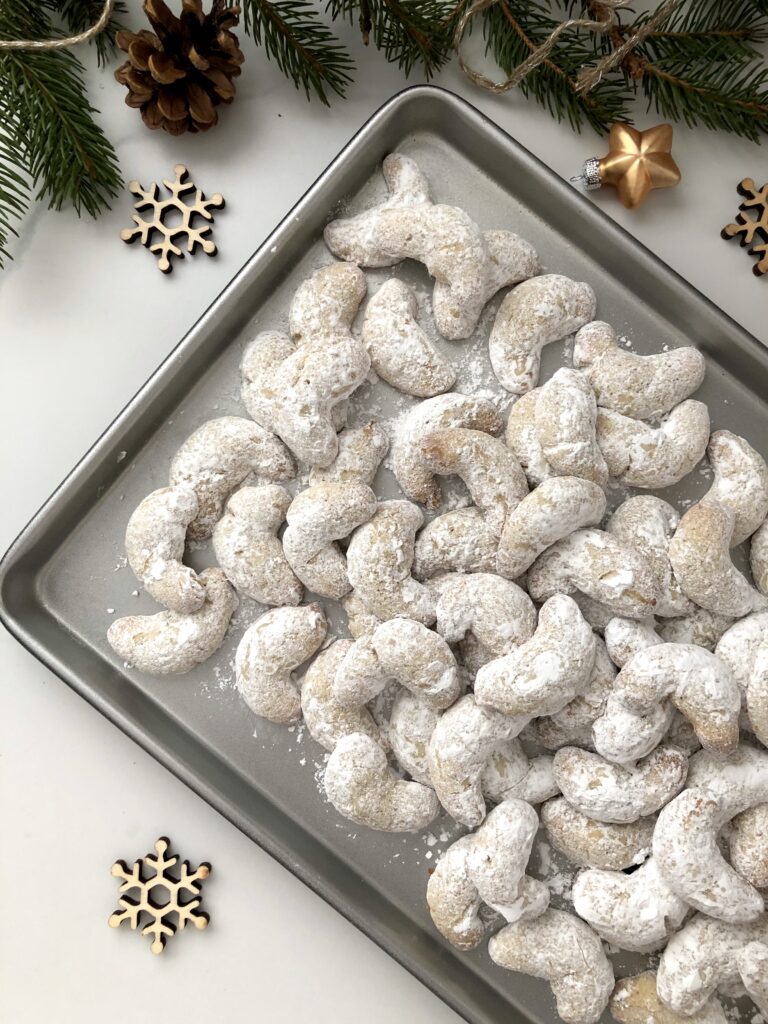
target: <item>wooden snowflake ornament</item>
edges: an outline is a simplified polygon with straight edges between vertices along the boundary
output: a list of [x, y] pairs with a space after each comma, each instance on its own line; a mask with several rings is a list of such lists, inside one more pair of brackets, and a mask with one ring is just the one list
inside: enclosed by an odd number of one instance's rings
[[[111, 867], [111, 874], [122, 880], [118, 891], [122, 894], [137, 889], [138, 898], [121, 895], [118, 901], [120, 907], [109, 916], [108, 925], [115, 929], [127, 920], [133, 931], [149, 918], [142, 928], [141, 935], [152, 935], [151, 953], [162, 954], [168, 938], [191, 922], [197, 929], [205, 929], [209, 922], [208, 914], [199, 911], [201, 882], [210, 875], [211, 865], [205, 862], [192, 872], [188, 860], [181, 863], [180, 878], [169, 872], [180, 860], [177, 855], [167, 856], [171, 844], [169, 839], [161, 836], [154, 845], [156, 855], [148, 854], [128, 869], [124, 861], [118, 861]], [[151, 869], [155, 872], [147, 878], [143, 877], [145, 868]], [[182, 903], [182, 893], [192, 894], [192, 898]]]
[[[162, 183], [171, 195], [160, 199], [158, 185], [153, 182], [146, 191], [137, 181], [130, 181], [127, 188], [138, 198], [134, 205], [137, 212], [131, 216], [136, 226], [121, 230], [121, 237], [128, 245], [138, 241], [158, 257], [158, 267], [163, 274], [172, 272], [171, 256], [184, 257], [182, 250], [175, 242], [186, 238], [186, 250], [192, 255], [199, 245], [208, 256], [216, 256], [217, 248], [210, 236], [212, 224], [196, 226], [195, 219], [201, 218], [212, 223], [213, 219], [212, 209], [224, 209], [225, 201], [220, 193], [206, 199], [203, 192], [187, 179], [189, 170], [183, 165], [179, 164], [174, 167], [175, 179], [171, 181], [164, 179]], [[138, 212], [149, 209], [149, 216], [141, 217]]]
[[758, 276], [768, 273], [768, 183], [758, 190], [753, 179], [744, 178], [736, 188], [744, 200], [740, 205], [736, 220], [723, 228], [721, 235], [726, 240], [738, 237], [742, 248], [750, 244], [749, 255], [761, 257], [753, 266], [753, 273]]

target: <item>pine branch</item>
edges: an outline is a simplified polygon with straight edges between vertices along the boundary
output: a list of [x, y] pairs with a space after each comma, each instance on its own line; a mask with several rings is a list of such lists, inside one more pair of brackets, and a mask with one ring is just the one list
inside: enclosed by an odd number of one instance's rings
[[[0, 269], [4, 266], [5, 259], [13, 259], [8, 249], [11, 235], [19, 236], [13, 224], [20, 220], [30, 204], [30, 195], [27, 153], [23, 138], [19, 130], [19, 111], [9, 88], [6, 60], [0, 56]], [[37, 8], [15, 8], [10, 4], [5, 7], [0, 4], [0, 38], [48, 38], [52, 28], [42, 5]]]
[[[122, 183], [114, 150], [93, 118], [96, 112], [88, 101], [84, 83], [84, 68], [71, 51], [10, 51], [0, 52], [0, 122], [3, 128], [0, 143], [0, 243], [5, 251], [12, 223], [23, 212], [29, 197], [26, 181], [28, 176], [37, 199], [47, 200], [49, 208], [60, 209], [66, 204], [71, 204], [79, 215], [85, 212], [95, 217], [109, 206], [109, 198], [116, 196]], [[28, 4], [23, 0], [4, 0], [0, 7], [0, 38], [49, 38], [56, 32], [42, 7]]]
[[332, 16], [345, 18], [352, 22], [357, 13], [364, 41], [372, 36], [375, 47], [383, 52], [387, 61], [397, 64], [407, 78], [416, 66], [420, 66], [426, 78], [431, 78], [452, 56], [453, 31], [456, 12], [464, 5], [453, 0], [328, 0], [326, 9]]
[[[760, 28], [759, 21], [765, 17], [766, 11], [754, 0], [696, 0], [698, 2], [681, 6], [669, 18], [663, 28], [663, 32], [676, 32], [682, 34], [745, 30], [758, 33], [753, 39], [765, 38], [765, 24]], [[644, 23], [650, 15], [646, 13], [637, 19], [636, 24]]]
[[[695, 4], [685, 5], [673, 14], [661, 30], [653, 33], [645, 43], [645, 49], [652, 59], [668, 59], [699, 56], [713, 60], [754, 59], [760, 56], [757, 46], [768, 39], [768, 16], [754, 0], [699, 0]], [[633, 30], [646, 22], [650, 15], [644, 14], [634, 21]]]
[[343, 97], [352, 78], [354, 63], [348, 52], [321, 19], [319, 12], [311, 0], [243, 0], [244, 26], [246, 32], [252, 36], [257, 44], [263, 44], [268, 57], [274, 60], [282, 72], [293, 81], [297, 88], [303, 88], [308, 100], [313, 92], [325, 105], [329, 105], [329, 90]]
[[[525, 78], [519, 87], [524, 96], [532, 98], [559, 121], [566, 119], [575, 131], [580, 131], [585, 123], [604, 134], [615, 120], [631, 120], [627, 107], [632, 91], [630, 85], [614, 76], [608, 76], [593, 90], [585, 95], [576, 91], [578, 70], [593, 62], [600, 54], [603, 41], [592, 33], [573, 31], [562, 36], [549, 56]], [[553, 30], [564, 18], [571, 15], [574, 4], [562, 4], [560, 12], [533, 0], [501, 0], [486, 12], [483, 27], [487, 50], [505, 74], [510, 74]]]
[[[587, 94], [577, 91], [578, 72], [621, 43], [650, 15], [644, 14], [601, 35], [575, 30], [562, 35], [546, 59], [520, 83], [520, 91], [579, 132], [586, 123], [602, 133], [617, 119], [630, 120], [628, 103], [639, 91], [663, 117], [732, 132], [755, 140], [768, 131], [768, 67], [758, 48], [768, 40], [768, 0], [690, 0]], [[94, 216], [106, 208], [122, 183], [114, 151], [95, 120], [84, 87], [84, 69], [71, 50], [54, 51], [0, 51], [0, 265], [33, 192], [56, 210], [67, 204]], [[295, 85], [328, 105], [332, 93], [344, 96], [354, 71], [354, 62], [325, 20], [316, 0], [243, 0], [245, 29]], [[407, 75], [419, 68], [428, 79], [451, 58], [454, 28], [470, 0], [326, 0], [325, 15], [358, 23], [365, 43], [369, 40]], [[567, 17], [602, 14], [600, 0], [499, 0], [481, 15], [486, 51], [508, 75]], [[0, 0], [0, 38], [42, 39], [83, 30], [99, 16], [102, 0]], [[100, 63], [106, 61], [118, 26], [115, 18], [96, 44]], [[115, 0], [118, 16], [126, 12], [123, 0]]]
[[[57, 12], [70, 34], [77, 34], [84, 31], [98, 20], [104, 5], [103, 0], [48, 0], [48, 5]], [[115, 0], [112, 16], [104, 30], [92, 41], [96, 47], [99, 66], [105, 66], [115, 49], [115, 37], [117, 32], [125, 28], [125, 24], [120, 19], [128, 13], [124, 0]]]
[[[761, 133], [768, 131], [768, 70], [756, 45], [768, 40], [768, 3], [764, 0], [699, 0], [694, 4], [683, 6], [633, 54], [632, 78], [647, 98], [648, 105], [669, 119], [737, 133], [757, 141]], [[631, 26], [619, 26], [619, 42], [647, 20], [649, 14], [643, 14]]]
[[18, 53], [10, 51], [0, 59], [5, 63], [5, 79], [10, 95], [17, 99], [19, 125], [24, 138], [28, 170], [37, 190], [36, 198], [48, 201], [49, 208], [60, 209], [68, 202], [79, 215], [84, 211], [94, 217], [109, 207], [108, 198], [116, 196], [122, 183], [114, 150], [92, 117], [97, 112], [88, 101], [83, 79], [84, 68], [69, 50]]
[[759, 141], [761, 133], [768, 133], [768, 68], [761, 62], [744, 62], [739, 66], [733, 61], [716, 61], [706, 57], [689, 59], [670, 59], [647, 63], [644, 68], [641, 86], [649, 104], [665, 117], [676, 121], [683, 120], [690, 126], [702, 125], [710, 129], [719, 129]]
[[28, 208], [30, 201], [29, 185], [27, 179], [17, 168], [24, 166], [24, 152], [18, 138], [12, 129], [11, 112], [8, 108], [5, 96], [0, 95], [0, 120], [3, 126], [0, 132], [0, 269], [4, 264], [4, 259], [12, 259], [8, 246], [11, 235], [18, 236], [14, 223], [20, 220]]

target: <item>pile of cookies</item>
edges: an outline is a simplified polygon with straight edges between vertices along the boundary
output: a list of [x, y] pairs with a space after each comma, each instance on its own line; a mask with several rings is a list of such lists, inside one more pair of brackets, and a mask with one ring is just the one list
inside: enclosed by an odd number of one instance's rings
[[[621, 346], [612, 326], [597, 320], [591, 286], [542, 270], [532, 246], [508, 230], [482, 231], [463, 210], [433, 202], [428, 183], [412, 159], [395, 153], [383, 162], [389, 198], [359, 216], [330, 222], [324, 239], [337, 261], [315, 272], [294, 294], [287, 333], [262, 332], [247, 346], [242, 363], [242, 400], [249, 417], [214, 418], [192, 433], [171, 461], [169, 486], [150, 494], [132, 514], [126, 533], [127, 561], [145, 589], [166, 610], [114, 621], [107, 638], [120, 659], [152, 676], [187, 672], [220, 648], [241, 594], [268, 607], [246, 630], [236, 652], [237, 689], [252, 713], [288, 726], [303, 717], [313, 738], [329, 753], [323, 785], [333, 808], [355, 823], [396, 833], [422, 830], [444, 810], [467, 831], [440, 857], [424, 894], [435, 926], [450, 944], [465, 951], [485, 942], [495, 964], [548, 980], [561, 1018], [570, 1024], [595, 1023], [608, 1007], [619, 1022], [725, 1022], [720, 997], [746, 993], [768, 1015], [768, 466], [747, 440], [723, 429], [711, 433], [708, 406], [692, 398], [706, 372], [701, 354], [689, 346], [642, 357]], [[352, 329], [368, 287], [364, 268], [393, 267], [405, 259], [420, 261], [434, 280], [431, 310], [438, 333], [454, 342], [473, 335], [487, 301], [505, 288], [488, 340], [491, 367], [512, 404], [505, 422], [496, 400], [452, 391], [457, 374], [424, 328], [414, 291], [394, 275], [368, 300], [358, 328]], [[377, 421], [347, 428], [347, 402], [372, 373], [415, 400], [391, 438]], [[579, 870], [567, 906], [550, 907], [550, 890], [528, 864], [538, 830]], [[714, 476], [708, 492], [683, 514], [651, 491], [678, 483], [706, 459]], [[658, 970], [617, 981], [605, 947], [659, 954]], [[542, 347], [575, 335], [572, 363], [538, 385]], [[184, 561], [186, 541], [211, 539], [219, 567], [196, 574]], [[403, 498], [379, 501], [373, 483], [387, 452]], [[350, 635], [330, 637], [324, 601], [342, 602]], [[447, 508], [441, 478], [463, 480], [471, 503]], [[751, 581], [733, 562], [733, 549], [750, 539]], [[286, 488], [300, 471], [307, 486]]]

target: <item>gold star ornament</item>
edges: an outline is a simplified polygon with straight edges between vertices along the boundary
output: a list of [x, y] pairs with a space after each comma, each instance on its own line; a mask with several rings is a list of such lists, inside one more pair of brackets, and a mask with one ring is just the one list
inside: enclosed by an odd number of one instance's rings
[[626, 208], [639, 207], [652, 189], [673, 187], [681, 180], [681, 173], [671, 154], [672, 142], [672, 125], [663, 124], [641, 132], [627, 123], [617, 122], [612, 125], [609, 136], [609, 152], [603, 158], [591, 158], [585, 162], [583, 173], [577, 180], [583, 180], [587, 189], [610, 185], [616, 188], [620, 200]]

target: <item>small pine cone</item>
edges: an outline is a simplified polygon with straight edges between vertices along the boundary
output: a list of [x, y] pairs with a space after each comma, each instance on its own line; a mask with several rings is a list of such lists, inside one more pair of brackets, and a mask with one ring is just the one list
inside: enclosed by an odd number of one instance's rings
[[218, 122], [217, 104], [232, 102], [235, 94], [234, 78], [240, 75], [244, 56], [239, 47], [237, 36], [229, 29], [238, 23], [240, 8], [226, 6], [226, 0], [214, 0], [209, 14], [203, 11], [202, 0], [182, 0], [182, 12], [177, 18], [162, 0], [144, 0], [143, 8], [154, 31], [117, 32], [117, 45], [128, 54], [128, 60], [117, 69], [114, 78], [128, 88], [127, 105], [140, 109], [143, 122], [152, 129], [160, 128], [173, 135], [207, 130]]

